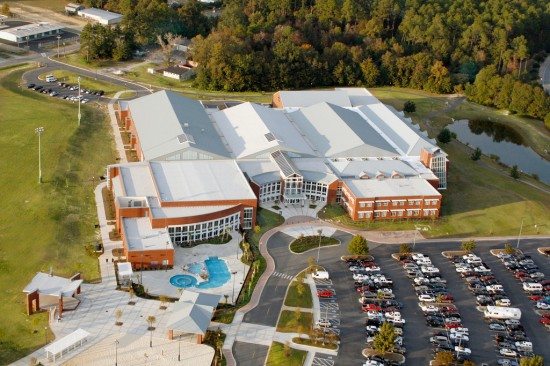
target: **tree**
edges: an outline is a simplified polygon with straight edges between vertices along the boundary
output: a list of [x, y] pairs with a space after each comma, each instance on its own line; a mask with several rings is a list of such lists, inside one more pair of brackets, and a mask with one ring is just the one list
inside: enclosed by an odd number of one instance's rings
[[151, 315], [146, 318], [146, 321], [148, 325], [148, 329], [150, 332], [150, 346], [152, 349], [152, 335], [155, 328], [153, 326], [156, 321], [156, 317]]
[[544, 118], [544, 124], [546, 128], [550, 130], [550, 112], [548, 112]]
[[461, 249], [464, 251], [468, 252], [472, 252], [476, 247], [476, 242], [473, 240], [466, 240], [468, 241], [463, 241], [461, 244]]
[[168, 301], [169, 300], [167, 296], [163, 295], [160, 295], [159, 297], [160, 305], [160, 309], [165, 310], [167, 308], [166, 305], [166, 304]]
[[482, 152], [480, 148], [478, 146], [470, 156], [470, 158], [474, 161], [476, 161], [480, 159], [482, 155]]
[[360, 235], [355, 235], [352, 239], [348, 245], [348, 252], [352, 255], [366, 255], [370, 252], [369, 251], [368, 243], [364, 237]]
[[429, 76], [426, 84], [425, 89], [429, 90], [433, 92], [442, 93], [448, 93], [451, 89], [451, 81], [448, 69], [444, 66], [442, 62], [438, 60], [434, 63], [430, 69], [430, 76]]
[[115, 325], [122, 325], [122, 323], [120, 321], [121, 317], [122, 319], [123, 312], [122, 310], [117, 308], [114, 313], [114, 315], [116, 320]]
[[436, 353], [434, 360], [434, 364], [437, 366], [447, 366], [452, 364], [454, 360], [454, 358], [453, 353], [449, 351], [441, 351]]
[[261, 232], [261, 228], [260, 225], [255, 225], [253, 229], [253, 230], [255, 234], [259, 234]]
[[385, 321], [380, 327], [378, 332], [374, 338], [373, 343], [373, 348], [377, 351], [383, 353], [389, 352], [393, 352], [395, 345], [395, 341], [397, 336], [393, 325]]
[[371, 87], [376, 85], [380, 74], [378, 68], [372, 59], [373, 58], [368, 58], [361, 62], [360, 66], [362, 73], [365, 87]]
[[399, 253], [402, 254], [407, 254], [411, 253], [412, 249], [410, 245], [406, 243], [404, 243], [400, 245], [399, 249]]
[[444, 143], [448, 143], [451, 141], [452, 137], [451, 131], [447, 128], [444, 128], [437, 136], [437, 140], [441, 143], [446, 144]]
[[538, 355], [535, 355], [531, 357], [522, 357], [520, 360], [520, 366], [543, 366], [544, 364], [544, 360], [542, 356]]
[[408, 113], [414, 113], [416, 110], [416, 106], [414, 102], [410, 100], [409, 100], [404, 103], [404, 108], [403, 110]]
[[513, 165], [510, 171], [510, 176], [515, 179], [519, 179], [520, 178], [520, 174], [517, 165]]
[[160, 47], [160, 50], [163, 58], [163, 62], [164, 66], [169, 67], [172, 63], [172, 59], [176, 45], [182, 40], [181, 36], [172, 33], [168, 33], [163, 36], [157, 34], [157, 43]]
[[515, 254], [516, 253], [516, 249], [511, 245], [508, 243], [507, 242], [504, 246], [504, 252], [509, 255]]
[[251, 259], [251, 254], [252, 254], [250, 249], [251, 247], [249, 242], [243, 241], [242, 244], [244, 261], [248, 263]]
[[2, 14], [9, 17], [10, 16], [12, 15], [9, 4], [6, 2], [5, 2], [1, 5], [0, 10], [0, 14]]

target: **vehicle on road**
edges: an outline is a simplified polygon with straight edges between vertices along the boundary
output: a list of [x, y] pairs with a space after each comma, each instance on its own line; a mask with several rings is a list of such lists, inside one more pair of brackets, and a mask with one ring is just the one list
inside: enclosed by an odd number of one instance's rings
[[57, 81], [57, 79], [52, 75], [47, 75], [45, 79], [45, 81], [49, 83]]

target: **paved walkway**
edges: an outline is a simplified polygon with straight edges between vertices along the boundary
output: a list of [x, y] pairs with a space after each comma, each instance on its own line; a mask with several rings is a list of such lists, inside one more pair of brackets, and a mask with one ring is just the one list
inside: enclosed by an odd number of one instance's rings
[[114, 106], [120, 96], [121, 95], [126, 92], [132, 92], [129, 90], [125, 91], [120, 91], [115, 94], [113, 98], [109, 101], [108, 106], [108, 111], [113, 135], [117, 152], [119, 158], [119, 162], [123, 163], [127, 162], [127, 158], [118, 123]]

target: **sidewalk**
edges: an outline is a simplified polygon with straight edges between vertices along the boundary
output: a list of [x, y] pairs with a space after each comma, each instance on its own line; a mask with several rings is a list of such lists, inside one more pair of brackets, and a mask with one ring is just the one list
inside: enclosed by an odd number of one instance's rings
[[115, 143], [115, 144], [119, 159], [119, 162], [126, 163], [127, 159], [125, 151], [118, 124], [115, 110], [114, 105], [122, 93], [126, 91], [118, 91], [114, 96], [108, 103], [108, 109], [111, 125], [111, 127]]

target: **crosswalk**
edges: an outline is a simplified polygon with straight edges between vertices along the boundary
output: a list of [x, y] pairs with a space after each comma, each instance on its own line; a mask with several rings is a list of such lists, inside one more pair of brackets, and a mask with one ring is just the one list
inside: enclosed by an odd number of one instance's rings
[[274, 273], [273, 271], [273, 276], [274, 276], [289, 280], [292, 280], [293, 276], [286, 274], [275, 271]]
[[312, 366], [332, 366], [334, 365], [334, 361], [332, 358], [332, 356], [317, 356], [317, 354], [316, 354], [312, 361]]

